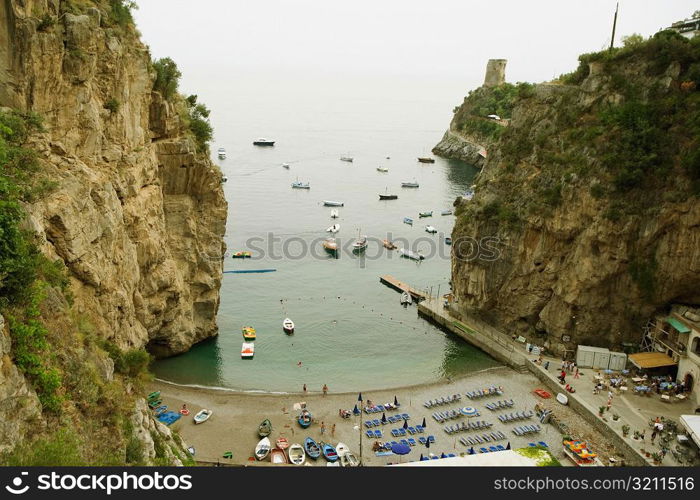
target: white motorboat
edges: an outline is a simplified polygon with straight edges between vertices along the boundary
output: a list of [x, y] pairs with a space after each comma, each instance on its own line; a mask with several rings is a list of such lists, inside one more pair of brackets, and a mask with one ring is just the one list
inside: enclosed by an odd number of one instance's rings
[[353, 244], [353, 252], [357, 252], [358, 253], [364, 251], [367, 247], [368, 244], [366, 235], [360, 236], [358, 234], [358, 238]]
[[339, 442], [336, 447], [336, 451], [340, 460], [341, 466], [346, 467], [354, 467], [359, 465], [359, 461], [350, 450], [346, 444]]
[[261, 146], [274, 146], [275, 142], [274, 140], [270, 140], [265, 138], [259, 138], [253, 142], [254, 145]]
[[419, 187], [419, 183], [415, 181], [411, 181], [413, 182], [402, 182], [402, 187], [409, 188], [417, 188]]
[[399, 254], [403, 257], [418, 261], [423, 260], [426, 258], [421, 254], [404, 248], [400, 248], [402, 249], [399, 249]]
[[291, 185], [292, 188], [301, 189], [310, 189], [310, 183], [304, 183], [300, 181], [296, 180], [298, 181], [293, 182]]
[[268, 437], [265, 437], [259, 441], [255, 448], [255, 456], [257, 460], [263, 460], [267, 457], [271, 450], [271, 443]]
[[344, 203], [343, 202], [327, 200], [324, 200], [323, 203], [324, 206], [343, 207], [344, 205]]
[[345, 156], [341, 156], [340, 159], [342, 161], [349, 162], [353, 162], [353, 157]]
[[219, 159], [225, 159], [226, 157], [226, 151], [223, 147], [219, 147], [217, 151], [217, 155]]
[[339, 216], [339, 211], [336, 209], [332, 209], [330, 213], [330, 217], [333, 218], [338, 218]]
[[281, 167], [282, 166], [284, 168], [289, 169], [290, 167], [291, 166], [287, 163], [282, 163]]
[[241, 351], [241, 358], [246, 359], [252, 359], [254, 356], [254, 343], [243, 342], [242, 344]]
[[289, 318], [285, 318], [283, 321], [283, 329], [286, 333], [290, 334], [294, 332], [294, 330], [295, 326], [293, 321]]
[[336, 233], [340, 230], [340, 225], [338, 224], [333, 224], [333, 225], [327, 228], [326, 230], [327, 232]]
[[412, 303], [412, 298], [411, 294], [406, 291], [403, 291], [401, 295], [400, 302], [403, 305], [411, 305]]
[[301, 465], [304, 463], [306, 454], [304, 448], [300, 444], [294, 443], [287, 449], [290, 462], [295, 465]]
[[432, 234], [437, 233], [437, 229], [430, 225], [428, 225], [425, 227], [425, 231]]
[[200, 424], [208, 420], [211, 416], [213, 412], [212, 410], [206, 409], [202, 409], [193, 417], [195, 425], [196, 424]]

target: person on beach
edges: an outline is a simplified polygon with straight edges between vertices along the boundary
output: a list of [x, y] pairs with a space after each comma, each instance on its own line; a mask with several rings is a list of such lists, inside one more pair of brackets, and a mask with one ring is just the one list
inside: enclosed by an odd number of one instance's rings
[[322, 390], [324, 396], [326, 396], [328, 391], [328, 388], [326, 384], [324, 384]]
[[653, 428], [651, 436], [651, 442], [653, 445], [655, 437], [662, 431], [663, 431], [664, 426], [659, 417], [657, 417], [653, 426]]
[[320, 429], [321, 434], [324, 434], [325, 432], [325, 424], [322, 420], [321, 424]]
[[550, 362], [548, 361], [546, 361], [544, 365], [544, 368], [547, 372], [549, 367]]
[[580, 373], [578, 367], [576, 367], [574, 377], [575, 379], [579, 379], [580, 377]]
[[611, 398], [609, 399], [608, 399], [607, 403], [606, 407], [607, 405], [607, 410], [610, 411], [612, 404], [612, 398]]
[[331, 428], [331, 436], [335, 437], [334, 436], [335, 432], [336, 424], [334, 423]]

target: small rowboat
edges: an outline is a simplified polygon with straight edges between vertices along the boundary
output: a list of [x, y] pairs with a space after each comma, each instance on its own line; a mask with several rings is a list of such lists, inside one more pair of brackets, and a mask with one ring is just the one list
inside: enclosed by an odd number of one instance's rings
[[340, 207], [344, 206], [344, 203], [342, 202], [328, 200], [324, 200], [323, 203], [324, 206], [327, 206]]
[[161, 393], [160, 391], [157, 391], [150, 393], [147, 397], [148, 402], [159, 399]]
[[282, 163], [281, 167], [282, 166], [284, 168], [289, 169], [290, 167], [291, 166], [287, 163]]
[[276, 444], [277, 448], [283, 449], [287, 449], [289, 447], [289, 443], [287, 439], [288, 438], [281, 436], [283, 437], [279, 437], [276, 441]]
[[206, 409], [201, 409], [193, 418], [195, 424], [200, 424], [208, 420], [211, 416], [213, 412], [212, 410]]
[[420, 184], [414, 181], [412, 182], [402, 182], [402, 187], [409, 188], [418, 188]]
[[358, 253], [363, 251], [367, 248], [368, 244], [366, 236], [360, 236], [353, 244], [353, 252]]
[[293, 188], [300, 189], [310, 189], [310, 183], [304, 183], [300, 181], [296, 181], [291, 184], [292, 189]]
[[270, 140], [265, 138], [260, 138], [254, 141], [253, 140], [253, 144], [259, 146], [274, 146], [275, 142], [274, 140]]
[[422, 163], [435, 163], [435, 159], [428, 157], [417, 157], [418, 161]]
[[377, 171], [385, 173], [389, 171], [389, 169], [385, 167], [380, 166], [376, 168]]
[[288, 334], [294, 333], [294, 330], [295, 326], [293, 322], [290, 318], [285, 318], [283, 321], [283, 330]]
[[449, 237], [445, 237], [445, 244], [450, 245], [452, 244], [452, 239]]
[[413, 223], [413, 219], [409, 217], [405, 217], [403, 220], [404, 223], [407, 224], [412, 225]]
[[430, 225], [429, 225], [425, 227], [425, 231], [432, 234], [437, 233], [437, 229]]
[[241, 357], [244, 359], [252, 359], [254, 356], [254, 343], [249, 343], [245, 342], [243, 343], [242, 344], [241, 353]]
[[181, 408], [183, 409], [179, 410], [179, 413], [184, 416], [188, 416], [190, 413], [189, 409], [185, 408]]
[[288, 454], [290, 462], [295, 465], [301, 465], [304, 463], [306, 454], [303, 447], [299, 444], [295, 444], [297, 443], [291, 445], [288, 450]]
[[388, 239], [384, 239], [386, 240], [383, 240], [383, 246], [388, 249], [391, 250], [393, 250], [397, 248], [395, 244], [389, 240]]
[[232, 258], [251, 258], [252, 255], [251, 252], [247, 251], [239, 251], [232, 254]]
[[398, 195], [392, 194], [379, 194], [379, 199], [382, 200], [394, 200], [398, 199]]
[[297, 419], [297, 420], [299, 424], [302, 428], [307, 428], [311, 425], [312, 421], [312, 415], [308, 410], [304, 409], [299, 415]]
[[148, 402], [148, 406], [152, 409], [155, 409], [161, 405], [162, 401], [161, 399], [153, 399]]
[[270, 459], [271, 463], [279, 465], [280, 464], [285, 464], [289, 463], [285, 454], [284, 450], [277, 448], [273, 448], [270, 453]]
[[535, 394], [545, 399], [549, 399], [551, 396], [552, 395], [548, 392], [542, 389], [537, 389], [533, 391]]
[[326, 230], [327, 232], [336, 233], [340, 230], [340, 225], [338, 224], [333, 224], [333, 225], [327, 228]]
[[556, 399], [559, 403], [563, 405], [567, 405], [568, 403], [568, 397], [562, 393], [558, 393], [556, 397]]
[[271, 444], [269, 438], [265, 437], [259, 441], [255, 448], [255, 452], [254, 453], [257, 460], [264, 460], [270, 452], [271, 448]]
[[452, 215], [453, 213], [454, 212], [450, 209], [446, 209], [446, 210], [441, 211], [441, 215], [444, 216]]
[[251, 326], [244, 326], [242, 329], [242, 334], [244, 339], [248, 341], [254, 341], [256, 338], [256, 330]]
[[428, 211], [424, 212], [420, 212], [419, 215], [420, 218], [428, 217], [432, 217], [433, 212], [431, 211]]
[[306, 452], [309, 457], [315, 460], [320, 456], [321, 450], [317, 443], [311, 438], [307, 437], [304, 442], [304, 448]]
[[331, 254], [335, 257], [337, 257], [338, 248], [338, 244], [334, 238], [327, 238], [322, 244], [322, 245], [327, 252]]
[[353, 162], [353, 157], [343, 156], [339, 158], [342, 161], [349, 162]]
[[321, 443], [321, 447], [323, 452], [324, 457], [330, 462], [336, 462], [339, 458], [336, 450], [331, 444], [325, 443]]
[[258, 429], [259, 436], [264, 437], [269, 436], [272, 431], [272, 425], [269, 419], [264, 419], [259, 426], [259, 431]]
[[336, 447], [337, 453], [340, 459], [341, 466], [346, 467], [353, 467], [359, 465], [359, 461], [350, 451], [347, 445], [341, 442], [339, 442]]
[[403, 305], [408, 305], [412, 304], [412, 299], [411, 294], [405, 291], [401, 294], [400, 303]]
[[413, 260], [417, 260], [418, 261], [423, 260], [426, 258], [421, 254], [404, 248], [400, 248], [402, 249], [399, 249], [399, 254], [403, 257]]

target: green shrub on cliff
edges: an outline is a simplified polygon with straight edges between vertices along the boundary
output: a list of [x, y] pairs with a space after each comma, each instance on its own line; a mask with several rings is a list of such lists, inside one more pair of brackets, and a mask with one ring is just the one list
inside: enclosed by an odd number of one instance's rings
[[176, 63], [170, 58], [166, 57], [154, 61], [152, 65], [157, 74], [153, 85], [153, 89], [161, 93], [164, 99], [168, 100], [174, 96], [178, 90], [179, 80], [182, 74], [177, 67]]
[[197, 95], [189, 95], [185, 101], [188, 107], [188, 116], [189, 128], [193, 135], [199, 152], [205, 152], [208, 148], [208, 143], [211, 139], [213, 135], [213, 129], [209, 120], [210, 111], [203, 103], [197, 103]]

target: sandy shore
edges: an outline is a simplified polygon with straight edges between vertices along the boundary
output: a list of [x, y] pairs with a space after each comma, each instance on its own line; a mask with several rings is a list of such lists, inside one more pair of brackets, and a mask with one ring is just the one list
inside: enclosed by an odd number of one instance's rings
[[[396, 460], [397, 456], [377, 457], [372, 450], [373, 439], [366, 438], [363, 421], [381, 417], [381, 413], [343, 419], [337, 414], [340, 408], [351, 410], [357, 402], [358, 393], [309, 393], [283, 394], [249, 393], [183, 386], [155, 380], [149, 386], [150, 391], [160, 390], [163, 403], [173, 410], [178, 410], [184, 402], [191, 411], [190, 416], [182, 418], [171, 427], [178, 431], [188, 445], [196, 449], [195, 458], [200, 462], [245, 465], [264, 465], [253, 460], [253, 451], [259, 439], [257, 432], [259, 422], [268, 417], [273, 424], [272, 441], [283, 435], [292, 443], [302, 443], [308, 435], [317, 441], [347, 444], [356, 456], [360, 455], [360, 429], [362, 433], [362, 460], [365, 465], [385, 465]], [[393, 402], [395, 395], [401, 405], [401, 412], [411, 414], [410, 426], [427, 419], [426, 435], [433, 434], [437, 441], [428, 449], [419, 444], [401, 461], [418, 460], [420, 453], [463, 453], [467, 450], [458, 440], [474, 433], [446, 434], [443, 429], [444, 424], [437, 423], [430, 415], [437, 409], [425, 409], [423, 401], [459, 393], [463, 395], [460, 403], [441, 406], [437, 410], [451, 409], [467, 406], [476, 407], [482, 415], [476, 420], [485, 420], [494, 424], [491, 430], [502, 430], [514, 448], [526, 446], [528, 442], [544, 441], [550, 444], [554, 453], [567, 465], [560, 449], [561, 435], [552, 425], [544, 425], [541, 433], [528, 437], [516, 437], [511, 430], [519, 423], [501, 424], [496, 414], [485, 408], [487, 402], [502, 399], [515, 399], [514, 411], [533, 409], [537, 399], [531, 392], [540, 385], [534, 375], [518, 373], [507, 367], [496, 367], [448, 381], [386, 390], [363, 392], [363, 399], [379, 404]], [[464, 392], [487, 387], [492, 385], [504, 387], [503, 397], [491, 397], [473, 401], [466, 398]], [[293, 409], [294, 404], [304, 401], [313, 415], [314, 423], [307, 429], [302, 429], [295, 420], [298, 412]], [[205, 424], [195, 425], [191, 417], [202, 408], [213, 409], [213, 416]], [[384, 439], [395, 440], [389, 432], [400, 424], [387, 424], [380, 427], [384, 434]], [[233, 459], [223, 459], [223, 453], [233, 451]], [[309, 464], [326, 466], [324, 459]], [[325, 424], [326, 432], [321, 434], [321, 421]], [[505, 446], [508, 441], [497, 442]], [[461, 422], [465, 418], [448, 423]]]

